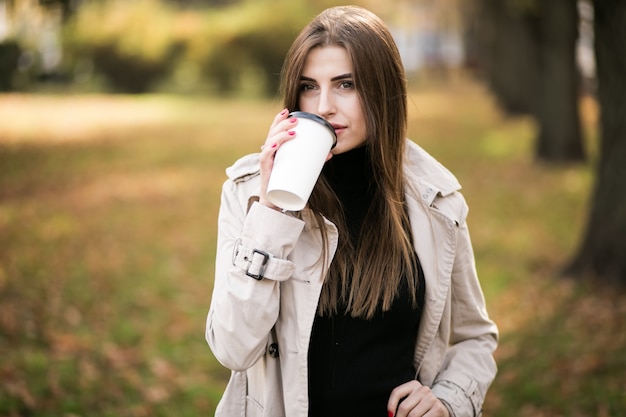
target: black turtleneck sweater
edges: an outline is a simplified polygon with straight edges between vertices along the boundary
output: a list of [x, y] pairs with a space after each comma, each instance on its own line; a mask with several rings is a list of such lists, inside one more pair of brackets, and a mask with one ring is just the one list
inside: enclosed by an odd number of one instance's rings
[[[414, 350], [418, 332], [425, 287], [423, 272], [416, 255], [415, 259], [419, 278], [418, 308], [413, 308], [407, 284], [407, 277], [402, 277], [402, 284], [390, 310], [383, 312], [379, 310], [372, 319], [353, 318], [342, 309], [331, 317], [315, 316], [309, 352], [309, 417], [343, 417], [348, 416], [371, 417], [387, 417], [387, 402], [392, 389], [414, 378], [416, 371], [413, 365]], [[358, 237], [367, 210], [375, 194], [367, 152], [365, 146], [333, 157], [324, 167], [324, 174], [344, 206], [350, 237], [355, 242]]]

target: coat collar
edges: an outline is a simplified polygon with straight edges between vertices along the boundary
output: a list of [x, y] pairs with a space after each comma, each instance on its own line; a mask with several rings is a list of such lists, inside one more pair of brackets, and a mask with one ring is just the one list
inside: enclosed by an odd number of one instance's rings
[[236, 183], [247, 180], [260, 174], [259, 161], [259, 153], [255, 153], [246, 155], [240, 158], [231, 166], [226, 169], [226, 173], [229, 178]]
[[461, 189], [461, 186], [456, 177], [446, 168], [417, 144], [407, 138], [404, 162], [404, 174], [407, 182], [420, 184], [420, 191], [422, 192], [418, 199], [425, 200], [431, 205], [437, 195], [447, 196]]

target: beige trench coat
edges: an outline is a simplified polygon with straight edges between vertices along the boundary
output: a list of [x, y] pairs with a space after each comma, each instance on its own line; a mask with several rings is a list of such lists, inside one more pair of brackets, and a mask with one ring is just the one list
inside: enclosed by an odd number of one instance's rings
[[[227, 170], [228, 178], [223, 187], [220, 212], [214, 289], [206, 325], [206, 338], [216, 358], [233, 373], [216, 412], [216, 417], [308, 417], [307, 359], [309, 340], [325, 271], [322, 266], [329, 264], [336, 248], [337, 234], [335, 226], [328, 221], [330, 247], [329, 258], [322, 262], [322, 239], [310, 213], [306, 208], [298, 218], [255, 203], [249, 208], [251, 197], [259, 194], [258, 153], [242, 158]], [[434, 394], [445, 402], [456, 417], [479, 416], [486, 391], [497, 373], [493, 353], [497, 344], [497, 328], [488, 316], [482, 291], [477, 276], [472, 248], [466, 223], [467, 205], [459, 191], [460, 185], [453, 175], [415, 143], [407, 140], [405, 164], [405, 191], [416, 250], [425, 274], [426, 296], [414, 358], [418, 380], [431, 388]], [[259, 275], [265, 276], [260, 281], [254, 278]]]

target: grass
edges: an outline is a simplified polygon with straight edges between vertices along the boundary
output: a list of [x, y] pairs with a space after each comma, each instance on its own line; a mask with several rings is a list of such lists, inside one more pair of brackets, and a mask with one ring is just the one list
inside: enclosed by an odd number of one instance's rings
[[[202, 336], [212, 288], [217, 210], [224, 169], [241, 154], [257, 151], [280, 104], [275, 101], [220, 100], [166, 96], [64, 96], [0, 95], [0, 392], [0, 416], [211, 416], [230, 373], [215, 361]], [[503, 333], [497, 356], [500, 372], [485, 403], [485, 416], [620, 416], [626, 414], [626, 306], [622, 295], [558, 278], [560, 268], [574, 251], [584, 224], [592, 177], [590, 166], [549, 167], [532, 160], [534, 127], [528, 119], [505, 119], [499, 114], [488, 94], [478, 85], [458, 79], [444, 86], [416, 86], [410, 97], [410, 135], [458, 175], [470, 206], [470, 220], [478, 266], [491, 314]], [[594, 140], [595, 106], [588, 99], [582, 106], [591, 146]]]

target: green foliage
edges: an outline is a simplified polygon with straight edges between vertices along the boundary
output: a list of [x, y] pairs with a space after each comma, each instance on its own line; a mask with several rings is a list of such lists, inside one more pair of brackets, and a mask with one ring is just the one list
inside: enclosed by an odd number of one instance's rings
[[95, 71], [104, 76], [114, 90], [135, 93], [148, 91], [159, 81], [170, 74], [173, 63], [177, 58], [181, 48], [174, 39], [174, 22], [172, 11], [156, 0], [141, 0], [130, 2], [117, 0], [106, 2], [90, 2], [82, 6], [65, 29], [66, 51], [71, 57], [71, 61], [76, 65], [85, 59], [92, 63]]
[[216, 83], [217, 90], [222, 93], [235, 91], [245, 75], [255, 71], [259, 75], [257, 80], [261, 85], [261, 91], [268, 95], [276, 94], [278, 87], [278, 77], [285, 54], [291, 43], [301, 27], [301, 21], [293, 18], [294, 14], [284, 9], [282, 13], [276, 13], [276, 7], [282, 7], [278, 5], [271, 7], [263, 3], [253, 3], [244, 10], [233, 9], [224, 11], [213, 17], [214, 33], [214, 49], [212, 53], [207, 55], [202, 64], [206, 75]]
[[298, 2], [280, 1], [247, 2], [217, 9], [175, 9], [158, 0], [140, 0], [133, 2], [114, 0], [107, 2], [87, 3], [79, 8], [76, 14], [65, 28], [65, 43], [69, 65], [78, 71], [85, 61], [91, 62], [96, 73], [102, 75], [114, 89], [129, 92], [144, 92], [160, 86], [174, 90], [192, 90], [205, 87], [221, 94], [243, 93], [248, 90], [265, 95], [274, 95], [278, 88], [278, 77], [286, 51], [297, 33], [316, 11]]
[[195, 62], [199, 69], [201, 77], [213, 86], [213, 90], [221, 94], [243, 93], [245, 89], [267, 96], [275, 95], [278, 89], [279, 75], [284, 56], [293, 40], [302, 27], [315, 13], [310, 5], [299, 2], [281, 0], [279, 1], [250, 1], [236, 6], [205, 12], [204, 23], [207, 29], [202, 35], [187, 31], [184, 42], [187, 46], [188, 54], [185, 58], [190, 62]]

